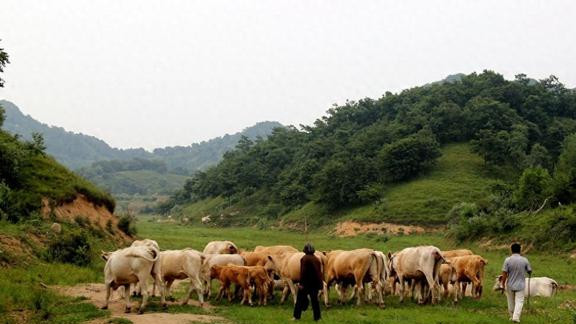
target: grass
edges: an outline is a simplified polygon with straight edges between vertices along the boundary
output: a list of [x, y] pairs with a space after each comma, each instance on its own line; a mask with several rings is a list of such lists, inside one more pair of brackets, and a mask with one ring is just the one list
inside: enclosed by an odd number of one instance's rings
[[[401, 323], [508, 323], [505, 297], [490, 290], [495, 277], [500, 271], [501, 264], [507, 254], [506, 250], [488, 250], [476, 244], [458, 246], [453, 242], [444, 238], [441, 233], [412, 236], [392, 236], [387, 242], [381, 242], [377, 236], [361, 236], [349, 238], [335, 237], [319, 230], [306, 235], [295, 231], [261, 230], [253, 228], [209, 228], [197, 226], [185, 226], [173, 224], [161, 224], [150, 222], [144, 217], [137, 226], [141, 236], [157, 240], [162, 249], [177, 249], [187, 247], [201, 250], [208, 241], [225, 239], [234, 241], [240, 248], [251, 249], [257, 245], [290, 244], [299, 248], [309, 241], [313, 242], [318, 250], [345, 249], [368, 247], [384, 251], [396, 251], [405, 247], [426, 244], [431, 244], [443, 249], [450, 249], [460, 247], [470, 248], [482, 255], [488, 260], [485, 279], [485, 293], [481, 300], [466, 299], [458, 305], [454, 306], [449, 302], [442, 302], [438, 305], [430, 306], [419, 306], [411, 302], [399, 304], [396, 297], [386, 297], [387, 308], [382, 310], [373, 305], [357, 307], [352, 305], [334, 306], [327, 310], [323, 307], [323, 322], [328, 323], [372, 323], [376, 322]], [[284, 323], [291, 317], [292, 307], [290, 303], [279, 305], [274, 300], [270, 306], [252, 308], [235, 304], [230, 305], [225, 301], [212, 303], [216, 306], [214, 313], [238, 323]], [[573, 313], [563, 305], [576, 299], [576, 291], [562, 291], [553, 298], [533, 298], [529, 309], [524, 314], [523, 323], [569, 323], [572, 319]], [[548, 276], [557, 280], [561, 285], [576, 282], [576, 261], [563, 254], [545, 253], [527, 253], [534, 269], [534, 276]], [[311, 322], [311, 314], [305, 312], [303, 322]], [[335, 294], [332, 290], [331, 299], [335, 300]]]
[[428, 173], [410, 181], [390, 186], [383, 193], [383, 198], [375, 204], [364, 206], [348, 211], [346, 217], [356, 220], [365, 221], [388, 221], [398, 223], [431, 224], [444, 224], [447, 220], [446, 216], [449, 210], [458, 202], [473, 202], [486, 196], [488, 186], [494, 179], [488, 173], [484, 167], [482, 158], [471, 152], [469, 144], [453, 144], [442, 147], [442, 155], [438, 160], [437, 165]]

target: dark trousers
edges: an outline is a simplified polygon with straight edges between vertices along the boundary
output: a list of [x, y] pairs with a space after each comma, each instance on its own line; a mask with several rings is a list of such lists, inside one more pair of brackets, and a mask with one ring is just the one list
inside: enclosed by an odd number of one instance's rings
[[304, 288], [298, 290], [297, 299], [293, 314], [294, 318], [299, 319], [301, 318], [301, 313], [307, 309], [309, 303], [308, 298], [310, 298], [310, 303], [312, 307], [313, 311], [314, 320], [316, 321], [321, 318], [320, 310], [318, 298], [318, 289], [310, 289]]

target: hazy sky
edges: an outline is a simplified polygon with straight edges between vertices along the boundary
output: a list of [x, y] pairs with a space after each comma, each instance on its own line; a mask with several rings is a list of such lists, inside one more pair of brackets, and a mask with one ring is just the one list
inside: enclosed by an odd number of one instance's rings
[[449, 74], [493, 69], [509, 78], [521, 72], [538, 79], [554, 74], [571, 87], [576, 87], [576, 1], [430, 1], [338, 1], [332, 0], [192, 1], [95, 0], [47, 1], [3, 0], [0, 6], [0, 46], [9, 53], [11, 62], [4, 75], [6, 86], [0, 90], [0, 97], [14, 102], [26, 113], [43, 122], [99, 137], [116, 147], [156, 147], [172, 145], [183, 145], [238, 131], [259, 121], [276, 120], [286, 124], [310, 124], [333, 104], [366, 97], [378, 98], [386, 91], [395, 91], [441, 79]]

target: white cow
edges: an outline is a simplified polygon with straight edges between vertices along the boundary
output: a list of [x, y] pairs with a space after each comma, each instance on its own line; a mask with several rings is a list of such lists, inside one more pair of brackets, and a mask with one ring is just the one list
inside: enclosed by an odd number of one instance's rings
[[172, 283], [176, 280], [190, 279], [190, 286], [185, 298], [182, 303], [184, 305], [188, 303], [191, 294], [194, 289], [197, 293], [201, 307], [204, 303], [203, 294], [203, 283], [205, 280], [202, 271], [202, 266], [205, 260], [205, 256], [198, 251], [191, 249], [185, 249], [183, 250], [169, 250], [160, 252], [158, 261], [155, 267], [154, 271], [159, 274], [159, 278], [163, 284], [164, 288], [161, 295], [161, 302], [164, 307], [166, 305], [165, 296], [170, 294], [170, 290]]
[[236, 254], [239, 252], [237, 247], [233, 242], [229, 241], [213, 241], [208, 243], [205, 247], [203, 251], [204, 254]]
[[215, 265], [225, 265], [232, 264], [242, 266], [246, 265], [245, 259], [241, 255], [237, 254], [205, 254], [206, 261], [203, 264], [203, 276], [205, 280], [204, 284], [205, 290], [205, 295], [208, 299], [211, 294], [212, 283], [212, 279], [210, 276], [210, 269]]
[[[550, 278], [546, 277], [535, 277], [530, 279], [530, 291], [528, 291], [528, 278], [525, 279], [525, 288], [524, 290], [525, 296], [529, 296], [536, 297], [534, 296], [547, 297], [552, 297], [556, 293], [558, 289], [558, 285], [556, 281]], [[501, 275], [496, 278], [495, 284], [493, 288], [496, 291], [501, 291], [503, 288], [501, 282]]]
[[406, 280], [410, 280], [413, 286], [416, 283], [420, 284], [422, 290], [420, 303], [425, 302], [428, 296], [428, 289], [432, 294], [432, 304], [438, 300], [438, 278], [441, 264], [445, 262], [441, 252], [436, 246], [421, 246], [417, 247], [406, 248], [392, 256], [392, 268], [400, 285], [400, 302], [404, 301]]
[[[131, 284], [140, 283], [142, 287], [142, 293], [143, 297], [141, 305], [139, 309], [139, 313], [143, 313], [148, 300], [147, 280], [151, 273], [154, 265], [158, 259], [159, 251], [153, 247], [147, 246], [138, 246], [134, 247], [130, 247], [107, 254], [102, 258], [106, 260], [104, 271], [106, 295], [105, 304], [102, 308], [107, 309], [108, 307], [111, 291], [123, 286], [127, 292]], [[131, 309], [130, 300], [130, 294], [125, 292], [125, 300], [126, 302], [125, 311], [129, 313]]]
[[[133, 241], [131, 245], [132, 247], [141, 246], [148, 246], [160, 251], [160, 250], [158, 243], [154, 240], [148, 239], [145, 239], [141, 240], [137, 240]], [[133, 295], [138, 296], [136, 295], [141, 295], [141, 284], [137, 283], [132, 285], [131, 290]], [[155, 294], [156, 288], [159, 284], [155, 279], [159, 277], [153, 272], [152, 271], [151, 275], [154, 280], [154, 283], [152, 287], [152, 296], [156, 295]]]

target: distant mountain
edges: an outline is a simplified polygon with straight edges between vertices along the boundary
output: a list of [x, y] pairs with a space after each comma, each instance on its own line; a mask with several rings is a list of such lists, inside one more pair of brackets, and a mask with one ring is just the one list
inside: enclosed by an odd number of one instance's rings
[[46, 152], [51, 155], [57, 160], [68, 167], [74, 169], [89, 165], [94, 162], [102, 160], [142, 158], [153, 158], [152, 154], [142, 149], [128, 149], [124, 150], [110, 147], [106, 142], [95, 137], [78, 133], [67, 131], [60, 127], [50, 126], [40, 122], [28, 115], [24, 115], [17, 106], [11, 102], [4, 100], [0, 100], [0, 105], [4, 108], [6, 117], [3, 127], [3, 129], [13, 134], [18, 134], [29, 141], [32, 137], [32, 133], [42, 133], [47, 147]]
[[2, 128], [12, 134], [18, 134], [27, 139], [31, 139], [33, 133], [42, 133], [46, 146], [46, 152], [63, 164], [77, 171], [82, 176], [114, 194], [137, 194], [146, 195], [158, 193], [165, 194], [181, 187], [187, 176], [217, 163], [222, 159], [224, 153], [234, 148], [243, 135], [252, 140], [259, 138], [266, 138], [276, 128], [284, 126], [280, 123], [268, 121], [258, 123], [239, 132], [222, 136], [188, 146], [179, 146], [158, 148], [151, 152], [141, 149], [119, 149], [111, 147], [104, 141], [92, 136], [67, 131], [60, 127], [50, 126], [40, 122], [28, 115], [24, 115], [17, 106], [8, 101], [0, 100], [0, 105], [5, 109], [6, 119]]

